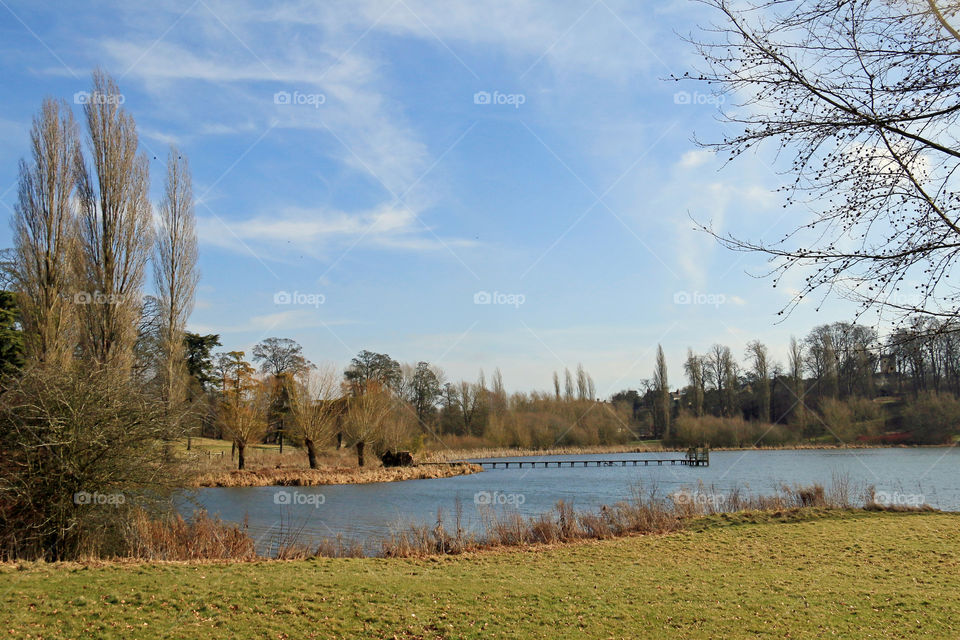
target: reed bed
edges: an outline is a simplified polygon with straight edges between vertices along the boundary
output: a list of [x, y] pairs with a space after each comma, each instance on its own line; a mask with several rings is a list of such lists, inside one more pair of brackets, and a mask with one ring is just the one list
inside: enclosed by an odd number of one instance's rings
[[690, 523], [700, 518], [722, 514], [757, 512], [780, 514], [788, 513], [800, 517], [807, 511], [840, 510], [934, 511], [929, 505], [914, 507], [881, 505], [876, 502], [873, 486], [855, 489], [847, 476], [837, 475], [828, 489], [821, 485], [782, 485], [770, 495], [749, 495], [738, 489], [724, 492], [699, 484], [696, 489], [665, 495], [655, 486], [635, 489], [631, 498], [592, 512], [576, 512], [569, 503], [559, 501], [552, 512], [527, 518], [514, 511], [499, 512], [487, 506], [481, 506], [481, 533], [464, 534], [458, 513], [456, 531], [452, 533], [445, 531], [442, 513], [438, 513], [434, 527], [418, 524], [396, 529], [382, 542], [381, 554], [386, 557], [419, 557], [454, 554], [508, 547], [565, 543], [579, 540], [604, 539], [633, 535], [664, 534], [684, 529]]
[[155, 561], [230, 560], [252, 560], [257, 558], [254, 541], [248, 534], [246, 523], [239, 525], [223, 522], [218, 518], [212, 518], [204, 511], [196, 511], [188, 521], [177, 513], [154, 519], [141, 510], [132, 514], [127, 524], [125, 536], [128, 558]]
[[[540, 449], [497, 448], [491, 447], [459, 448], [422, 452], [419, 457], [425, 462], [446, 462], [467, 459], [476, 459], [529, 456], [570, 455], [582, 455], [612, 453], [645, 453], [669, 451], [685, 451], [689, 448], [685, 445], [671, 446], [651, 443], [639, 445], [604, 445], [580, 447], [559, 447]], [[866, 449], [882, 447], [887, 448], [895, 447], [904, 448], [924, 445], [882, 444], [863, 442], [838, 443], [834, 442], [795, 442], [779, 445], [761, 444], [736, 447], [724, 446], [710, 446], [710, 451], [778, 450]]]
[[427, 464], [408, 467], [340, 467], [316, 469], [300, 468], [273, 468], [265, 467], [254, 469], [202, 472], [192, 478], [192, 487], [250, 487], [273, 486], [310, 486], [388, 482], [422, 479], [437, 479], [482, 472], [482, 466], [471, 464]]
[[424, 462], [446, 462], [467, 459], [532, 456], [565, 455], [581, 455], [611, 453], [641, 453], [663, 451], [663, 447], [656, 445], [635, 445], [606, 445], [575, 447], [558, 447], [543, 449], [495, 448], [461, 448], [422, 452], [418, 457]]

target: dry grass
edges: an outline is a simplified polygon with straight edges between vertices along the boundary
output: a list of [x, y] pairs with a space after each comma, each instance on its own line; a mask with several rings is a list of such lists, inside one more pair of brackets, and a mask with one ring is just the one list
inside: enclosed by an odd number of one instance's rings
[[438, 513], [435, 526], [413, 525], [394, 531], [382, 544], [382, 554], [387, 557], [423, 557], [522, 546], [563, 543], [582, 540], [615, 538], [630, 535], [662, 534], [684, 529], [692, 521], [721, 514], [760, 512], [800, 517], [808, 510], [853, 510], [860, 504], [864, 510], [933, 511], [928, 505], [917, 507], [889, 507], [875, 503], [873, 488], [869, 486], [856, 491], [851, 487], [849, 476], [837, 475], [828, 489], [818, 484], [807, 486], [782, 486], [772, 495], [747, 495], [739, 490], [721, 492], [712, 487], [698, 486], [696, 490], [664, 495], [654, 486], [647, 489], [637, 488], [630, 500], [602, 507], [596, 512], [575, 512], [567, 502], [559, 501], [552, 512], [533, 517], [524, 517], [515, 512], [498, 513], [487, 506], [481, 513], [482, 532], [476, 535], [466, 534], [461, 530], [458, 504], [456, 532], [451, 534], [444, 529], [442, 513]]
[[192, 478], [192, 487], [249, 487], [272, 486], [311, 486], [341, 484], [356, 484], [424, 479], [437, 479], [482, 472], [482, 466], [470, 464], [453, 464], [449, 465], [429, 464], [410, 467], [395, 467], [391, 468], [377, 467], [337, 467], [317, 469], [301, 468], [274, 468], [266, 467], [254, 469], [203, 472]]
[[659, 444], [649, 445], [604, 445], [580, 447], [559, 447], [544, 449], [494, 448], [463, 448], [424, 452], [418, 456], [424, 462], [446, 462], [467, 459], [531, 456], [564, 455], [579, 455], [609, 453], [638, 453], [655, 452], [665, 450]]
[[253, 539], [248, 535], [246, 524], [240, 526], [223, 522], [218, 518], [212, 518], [204, 511], [195, 512], [189, 521], [178, 514], [171, 515], [158, 519], [149, 517], [144, 511], [133, 513], [128, 525], [125, 537], [130, 558], [154, 561], [227, 560], [252, 560], [257, 558]]
[[[609, 453], [646, 453], [668, 451], [686, 451], [687, 446], [666, 446], [652, 441], [647, 443], [627, 445], [605, 445], [581, 447], [559, 447], [543, 449], [493, 448], [488, 447], [466, 448], [458, 448], [423, 452], [417, 457], [424, 462], [446, 462], [467, 459], [475, 459], [532, 456], [602, 454]], [[838, 449], [865, 449], [883, 447], [899, 447], [916, 446], [899, 444], [889, 445], [859, 442], [840, 443], [833, 442], [802, 442], [779, 445], [763, 445], [736, 447], [710, 446], [711, 451], [773, 450], [815, 450]]]

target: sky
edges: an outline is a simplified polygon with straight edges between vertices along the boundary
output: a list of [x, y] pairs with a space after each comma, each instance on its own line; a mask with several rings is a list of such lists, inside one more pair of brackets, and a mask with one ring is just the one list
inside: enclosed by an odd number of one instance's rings
[[[717, 109], [737, 107], [700, 84], [670, 81], [702, 63], [683, 37], [719, 18], [698, 2], [671, 0], [654, 3], [610, 0], [450, 2], [403, 0], [286, 3], [281, 9], [256, 1], [52, 2], [0, 0], [0, 205], [9, 219], [16, 199], [17, 162], [28, 153], [29, 123], [46, 95], [65, 99], [78, 116], [95, 67], [114, 75], [150, 160], [153, 200], [158, 203], [170, 144], [188, 156], [193, 175], [202, 277], [189, 330], [220, 334], [225, 350], [246, 350], [268, 336], [294, 338], [312, 362], [344, 365], [361, 349], [384, 352], [402, 362], [430, 361], [452, 379], [474, 379], [499, 367], [509, 390], [547, 389], [554, 371], [584, 365], [603, 397], [651, 378], [657, 344], [665, 348], [672, 387], [683, 385], [682, 362], [688, 347], [703, 353], [714, 343], [726, 344], [742, 359], [746, 342], [760, 338], [782, 362], [790, 335], [803, 336], [815, 325], [853, 317], [854, 307], [840, 300], [803, 302], [788, 318], [778, 315], [804, 276], [794, 271], [775, 289], [764, 256], [730, 252], [694, 226], [694, 220], [752, 240], [773, 240], [813, 215], [801, 205], [786, 207], [776, 188], [788, 180], [768, 149], [727, 164], [693, 140], [719, 140], [727, 129]], [[0, 246], [11, 246], [10, 225], [0, 225]]]

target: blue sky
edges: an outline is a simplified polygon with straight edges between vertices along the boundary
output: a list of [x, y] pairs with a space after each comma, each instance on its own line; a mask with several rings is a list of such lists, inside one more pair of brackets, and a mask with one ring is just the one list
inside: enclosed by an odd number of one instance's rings
[[[401, 361], [438, 363], [452, 380], [500, 367], [508, 389], [548, 388], [552, 370], [584, 364], [604, 396], [650, 377], [657, 342], [665, 346], [674, 387], [682, 383], [680, 364], [688, 346], [700, 351], [719, 341], [742, 355], [745, 342], [759, 337], [781, 361], [790, 335], [803, 335], [815, 324], [852, 317], [851, 306], [831, 301], [820, 311], [804, 303], [785, 321], [777, 316], [802, 272], [773, 289], [760, 256], [729, 253], [692, 227], [690, 215], [722, 230], [769, 241], [811, 215], [801, 207], [786, 210], [775, 188], [784, 180], [764, 150], [726, 167], [691, 138], [717, 139], [723, 134], [715, 102], [701, 86], [665, 81], [697, 66], [696, 54], [680, 37], [713, 18], [702, 4], [687, 1], [423, 2], [414, 0], [287, 3], [282, 10], [257, 2], [216, 1], [48, 3], [3, 1], [0, 9], [0, 67], [5, 95], [0, 107], [0, 200], [8, 217], [15, 199], [16, 161], [27, 153], [29, 121], [47, 94], [68, 99], [89, 88], [91, 70], [100, 65], [117, 79], [151, 161], [154, 198], [158, 199], [169, 143], [187, 153], [193, 170], [203, 276], [190, 329], [221, 334], [226, 349], [247, 349], [266, 336], [298, 339], [311, 361], [344, 364], [361, 348], [386, 352]], [[4, 225], [0, 242], [9, 247], [10, 230]]]

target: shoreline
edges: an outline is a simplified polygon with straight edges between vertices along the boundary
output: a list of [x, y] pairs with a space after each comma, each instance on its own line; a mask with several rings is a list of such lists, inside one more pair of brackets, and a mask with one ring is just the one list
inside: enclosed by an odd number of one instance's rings
[[[424, 454], [423, 463], [448, 463], [461, 460], [496, 458], [539, 457], [555, 455], [586, 455], [628, 453], [685, 452], [687, 447], [647, 445], [599, 445], [583, 447], [555, 447], [543, 449], [500, 448], [458, 449], [446, 451], [435, 451]], [[957, 444], [925, 445], [865, 443], [839, 444], [816, 443], [802, 443], [778, 446], [724, 447], [710, 447], [710, 452], [723, 451], [773, 451], [886, 449], [941, 448], [952, 448]]]
[[275, 469], [267, 468], [206, 472], [198, 475], [192, 479], [187, 488], [229, 488], [283, 486], [315, 486], [353, 484], [367, 484], [427, 479], [440, 479], [482, 472], [482, 466], [465, 463], [463, 464], [426, 464], [409, 467], [372, 467], [368, 468], [346, 467], [338, 467], [318, 469], [298, 468]]

